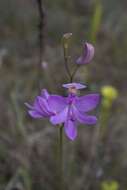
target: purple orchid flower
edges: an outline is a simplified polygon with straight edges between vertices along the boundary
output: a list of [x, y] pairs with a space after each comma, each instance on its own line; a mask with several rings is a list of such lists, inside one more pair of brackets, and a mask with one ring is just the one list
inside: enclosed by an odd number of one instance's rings
[[92, 44], [88, 43], [84, 43], [83, 48], [83, 52], [82, 56], [79, 57], [76, 61], [77, 64], [81, 65], [88, 64], [92, 59], [94, 55], [94, 48]]
[[[89, 94], [84, 96], [78, 97], [76, 94], [78, 89], [82, 89], [83, 87], [84, 86], [78, 83], [68, 83], [70, 84], [65, 84], [62, 86], [69, 89], [69, 93], [68, 97], [64, 98], [59, 101], [60, 105], [63, 105], [63, 109], [55, 115], [50, 117], [50, 120], [53, 125], [61, 124], [64, 123], [64, 129], [67, 136], [70, 140], [74, 140], [76, 138], [77, 134], [77, 127], [78, 123], [90, 125], [92, 125], [96, 124], [97, 120], [96, 116], [91, 116], [86, 113], [94, 109], [98, 104], [100, 100], [100, 95], [98, 94]], [[52, 99], [52, 103], [57, 104], [58, 106], [58, 102], [57, 98], [53, 98], [55, 99]], [[84, 88], [86, 87], [85, 85]], [[60, 102], [61, 100], [61, 104]]]
[[77, 90], [80, 89], [86, 88], [86, 86], [82, 84], [78, 83], [71, 83], [67, 84], [64, 84], [63, 87], [68, 89], [69, 94], [68, 97], [64, 97], [57, 95], [50, 95], [45, 89], [43, 90], [42, 91], [40, 96], [37, 96], [32, 106], [28, 103], [24, 104], [29, 108], [28, 112], [31, 117], [36, 118], [50, 118], [50, 122], [54, 125], [60, 124], [64, 124], [64, 129], [67, 136], [70, 140], [74, 140], [76, 138], [77, 134], [77, 127], [78, 123], [90, 125], [96, 124], [97, 120], [98, 119], [94, 116], [89, 115], [86, 113], [92, 110], [96, 107], [100, 100], [100, 98], [99, 94], [90, 94], [83, 96], [79, 97], [75, 94], [77, 94]]

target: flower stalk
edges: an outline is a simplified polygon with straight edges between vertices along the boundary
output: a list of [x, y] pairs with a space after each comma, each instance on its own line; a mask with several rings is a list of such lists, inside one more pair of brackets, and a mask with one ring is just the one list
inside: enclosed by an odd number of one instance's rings
[[81, 65], [76, 65], [76, 66], [71, 76], [70, 81], [71, 82], [73, 82], [75, 76], [80, 66]]
[[[64, 62], [65, 68], [70, 79], [70, 81], [72, 77], [68, 63], [69, 64], [68, 62], [69, 58], [68, 52], [70, 40], [71, 39], [72, 33], [66, 33], [65, 35], [64, 33], [62, 40], [63, 48], [64, 58]], [[72, 82], [71, 80], [70, 82]]]
[[59, 152], [58, 150], [59, 156], [58, 154], [59, 160], [59, 168], [58, 166], [59, 170], [59, 190], [63, 190], [63, 126], [64, 125], [60, 126], [59, 131]]

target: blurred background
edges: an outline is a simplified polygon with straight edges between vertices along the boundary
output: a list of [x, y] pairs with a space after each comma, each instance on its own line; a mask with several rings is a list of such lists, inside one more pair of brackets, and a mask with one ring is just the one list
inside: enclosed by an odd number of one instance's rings
[[99, 121], [97, 127], [80, 126], [78, 132], [78, 136], [75, 142], [71, 142], [64, 136], [64, 181], [66, 190], [119, 190], [127, 190], [127, 129], [126, 125], [127, 121], [127, 88], [126, 83], [127, 79], [127, 1], [125, 0], [59, 0], [43, 0], [40, 10], [38, 5], [40, 1], [36, 0], [0, 0], [0, 190], [57, 190], [57, 151], [58, 129], [51, 126], [49, 122], [45, 120], [35, 120], [29, 117], [24, 102], [32, 102], [34, 98], [38, 93], [39, 86], [47, 89], [51, 93], [67, 94], [60, 86], [68, 80], [64, 65], [63, 53], [61, 39], [64, 33], [69, 32], [73, 33], [70, 49], [70, 53], [74, 61], [82, 52], [82, 43], [86, 41], [93, 43], [95, 47], [95, 56], [91, 64], [86, 66], [78, 72], [75, 78], [76, 81], [88, 84], [88, 89], [81, 92], [84, 94], [90, 92], [98, 92], [102, 93], [102, 103], [96, 113], [99, 117]]

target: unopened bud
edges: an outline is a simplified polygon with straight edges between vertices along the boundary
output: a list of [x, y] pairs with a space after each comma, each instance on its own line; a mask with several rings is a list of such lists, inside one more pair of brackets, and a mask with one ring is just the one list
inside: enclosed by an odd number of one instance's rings
[[65, 33], [63, 36], [62, 41], [65, 54], [65, 56], [68, 56], [68, 50], [70, 42], [72, 37], [72, 33]]

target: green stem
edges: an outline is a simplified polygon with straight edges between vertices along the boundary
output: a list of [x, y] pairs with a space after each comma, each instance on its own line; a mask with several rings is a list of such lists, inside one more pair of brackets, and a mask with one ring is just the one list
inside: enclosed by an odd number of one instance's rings
[[71, 74], [68, 64], [68, 55], [67, 57], [65, 48], [63, 48], [64, 54], [64, 62], [65, 68], [69, 77], [70, 78], [71, 78]]
[[70, 82], [73, 82], [73, 80], [80, 66], [76, 66], [70, 78]]
[[60, 126], [59, 133], [59, 190], [63, 190], [63, 126]]

